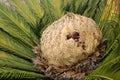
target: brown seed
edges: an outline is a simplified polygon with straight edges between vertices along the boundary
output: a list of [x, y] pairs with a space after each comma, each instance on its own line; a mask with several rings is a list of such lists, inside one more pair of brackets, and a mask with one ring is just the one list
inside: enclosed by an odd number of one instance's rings
[[69, 39], [73, 37], [70, 35], [65, 36], [68, 38], [66, 39]]
[[81, 44], [81, 42], [78, 42], [77, 45], [78, 48]]
[[79, 45], [81, 44], [77, 43], [77, 47], [81, 46]]
[[83, 45], [82, 46], [83, 50], [87, 50], [84, 48], [87, 46]]
[[73, 32], [72, 37], [74, 39], [79, 39], [79, 33], [77, 32]]
[[85, 44], [85, 42], [82, 43]]

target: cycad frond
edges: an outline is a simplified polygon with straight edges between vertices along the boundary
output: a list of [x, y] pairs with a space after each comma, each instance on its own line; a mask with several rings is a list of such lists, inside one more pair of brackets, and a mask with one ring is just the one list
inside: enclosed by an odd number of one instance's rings
[[22, 70], [10, 68], [4, 67], [0, 67], [0, 79], [3, 80], [9, 79], [10, 80], [16, 79], [20, 80], [18, 79], [25, 80], [23, 79], [27, 80], [26, 79], [30, 80], [31, 79], [32, 80], [42, 78], [44, 77], [40, 74], [33, 72]]
[[98, 7], [98, 4], [102, 1], [98, 0], [94, 0], [96, 1], [92, 0], [91, 1], [89, 0], [88, 6], [87, 7], [83, 14], [85, 16], [92, 18], [95, 14]]
[[[26, 6], [28, 5], [23, 1], [17, 0], [8, 0], [10, 4], [21, 17], [22, 15], [23, 20], [24, 18], [25, 20], [26, 21], [32, 25], [33, 29], [36, 29], [37, 28], [36, 25], [37, 20], [36, 17], [32, 11], [29, 7], [30, 6]], [[29, 16], [28, 14], [29, 12]]]
[[30, 48], [22, 44], [16, 39], [15, 39], [6, 33], [2, 30], [0, 28], [0, 48], [11, 52], [14, 54], [24, 58], [29, 59], [33, 58], [34, 55]]
[[32, 12], [36, 14], [39, 19], [43, 17], [44, 13], [44, 11], [40, 4], [41, 3], [36, 0], [30, 1], [32, 0], [25, 0], [25, 2], [30, 10], [32, 10]]
[[103, 79], [108, 80], [119, 80], [120, 78], [118, 77], [118, 73], [120, 73], [120, 49], [119, 51], [120, 47], [120, 44], [119, 44], [115, 46], [117, 48], [113, 48], [115, 49], [109, 54], [109, 57], [108, 55], [106, 59], [105, 57], [105, 59], [99, 66], [94, 72], [93, 70], [93, 73], [87, 77], [86, 78], [86, 79], [87, 80], [87, 78], [88, 78], [92, 77], [93, 79], [97, 78], [101, 78], [101, 80]]
[[30, 46], [32, 46], [36, 44], [38, 44], [38, 40], [37, 37], [30, 27], [29, 25], [25, 24], [25, 22], [20, 18], [18, 16], [13, 10], [10, 9], [12, 8], [10, 8], [4, 4], [5, 3], [0, 2], [0, 17], [1, 15], [0, 20], [1, 20], [0, 24], [0, 28], [4, 29], [3, 30], [7, 32], [11, 35], [17, 38], [25, 43]]
[[[97, 69], [91, 74], [87, 77], [85, 78], [86, 80], [91, 79], [97, 79], [104, 80], [102, 79], [109, 80], [119, 80], [120, 78], [119, 76], [118, 78], [118, 74], [120, 74], [120, 33], [119, 33], [120, 31], [119, 18], [117, 17], [119, 14], [114, 12], [113, 14], [112, 12], [113, 15], [111, 15], [112, 7], [113, 5], [114, 0], [111, 0], [109, 5], [108, 3], [105, 8], [105, 5], [103, 4], [99, 4], [102, 5], [99, 9], [99, 10], [95, 16], [95, 20], [98, 21], [99, 24], [103, 33], [103, 36], [108, 39], [107, 47], [106, 48], [106, 52], [104, 53], [103, 60]], [[102, 12], [101, 10], [102, 8]], [[115, 16], [114, 15], [117, 15]]]
[[18, 69], [29, 71], [36, 71], [32, 66], [32, 64], [28, 61], [13, 55], [10, 53], [2, 51], [0, 51], [0, 67], [4, 67], [4, 66]]

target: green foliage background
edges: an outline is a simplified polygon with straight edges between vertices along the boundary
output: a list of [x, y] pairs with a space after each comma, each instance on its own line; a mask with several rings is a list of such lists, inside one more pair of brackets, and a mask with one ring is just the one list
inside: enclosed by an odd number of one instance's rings
[[35, 70], [32, 63], [32, 59], [36, 56], [35, 55], [32, 50], [34, 46], [36, 46], [41, 43], [39, 43], [40, 36], [45, 28], [53, 22], [61, 17], [68, 12], [71, 12], [89, 17], [94, 19], [99, 26], [103, 34], [104, 38], [108, 39], [107, 47], [103, 57], [103, 61], [100, 64], [96, 70], [95, 70], [89, 75], [85, 77], [85, 80], [120, 80], [120, 28], [120, 15], [118, 11], [120, 7], [119, 8], [120, 1], [118, 0], [118, 4], [117, 6], [115, 3], [116, 0], [109, 0], [109, 4], [104, 0], [40, 0], [40, 3], [39, 0], [23, 0], [25, 1], [17, 0], [8, 0], [9, 4], [10, 5], [4, 5], [6, 4], [1, 1], [0, 2], [0, 78], [1, 80], [6, 79], [39, 79], [44, 78], [43, 74]]

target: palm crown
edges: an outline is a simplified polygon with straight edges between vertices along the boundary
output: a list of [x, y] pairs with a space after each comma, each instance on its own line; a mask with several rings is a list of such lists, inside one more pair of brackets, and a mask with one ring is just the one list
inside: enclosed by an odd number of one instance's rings
[[120, 72], [120, 16], [118, 11], [120, 2], [118, 1], [120, 0], [109, 0], [108, 4], [105, 0], [22, 0], [24, 1], [18, 0], [8, 0], [9, 4], [5, 5], [1, 0], [0, 5], [0, 79], [40, 79], [46, 77], [41, 73], [34, 69], [32, 62], [32, 59], [36, 57], [35, 56], [34, 52], [32, 51], [33, 47], [38, 45], [40, 44], [39, 40], [41, 36], [41, 34], [47, 26], [51, 24], [53, 21], [57, 20], [67, 13], [67, 12], [71, 12], [83, 15], [91, 18], [94, 19], [99, 26], [103, 34], [103, 37], [108, 39], [106, 50], [103, 56], [102, 61], [99, 65], [97, 69], [96, 69], [89, 75], [85, 77], [85, 80], [92, 80], [97, 79], [104, 80], [102, 79], [109, 80], [119, 80], [120, 78], [119, 76]]

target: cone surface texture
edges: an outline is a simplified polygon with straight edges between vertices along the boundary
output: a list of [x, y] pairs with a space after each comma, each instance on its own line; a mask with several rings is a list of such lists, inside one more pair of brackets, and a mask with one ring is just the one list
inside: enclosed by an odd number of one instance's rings
[[97, 46], [99, 45], [102, 38], [102, 34], [101, 34], [100, 30], [96, 24], [92, 19], [79, 15], [71, 13], [68, 13], [60, 19], [54, 22], [43, 31], [40, 41], [41, 42], [40, 47], [39, 47], [41, 51], [40, 55], [45, 58], [48, 62], [49, 65], [61, 66], [65, 66], [74, 65], [72, 64], [76, 63], [81, 60], [85, 59], [89, 56], [93, 54], [95, 51]]

